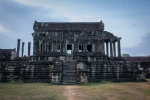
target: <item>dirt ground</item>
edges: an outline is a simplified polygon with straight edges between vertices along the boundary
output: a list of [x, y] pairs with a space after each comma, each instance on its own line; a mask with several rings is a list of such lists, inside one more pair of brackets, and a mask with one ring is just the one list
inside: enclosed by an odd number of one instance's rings
[[73, 86], [65, 86], [63, 95], [67, 97], [67, 100], [77, 100], [76, 94], [77, 95], [78, 95], [77, 91], [75, 90], [79, 88], [79, 86], [75, 86], [71, 85]]
[[126, 83], [118, 83], [104, 84], [89, 86], [78, 86], [76, 85], [64, 86], [64, 90], [63, 94], [67, 99], [68, 100], [150, 100], [150, 82], [140, 82], [138, 83], [128, 82]]

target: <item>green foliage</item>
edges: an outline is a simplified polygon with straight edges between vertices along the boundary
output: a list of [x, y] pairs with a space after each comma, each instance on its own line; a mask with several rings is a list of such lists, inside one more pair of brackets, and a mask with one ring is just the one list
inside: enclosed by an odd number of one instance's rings
[[148, 94], [150, 94], [150, 88], [148, 91], [147, 89]]
[[11, 80], [11, 81], [7, 83], [12, 84], [20, 84], [25, 83], [21, 80], [19, 80], [17, 81]]
[[108, 84], [113, 83], [111, 81], [107, 81], [103, 80], [99, 83], [102, 84]]
[[103, 81], [99, 82], [87, 83], [80, 84], [80, 86], [91, 86], [103, 84], [109, 84], [113, 82], [109, 81], [101, 80]]
[[54, 84], [50, 83], [38, 82], [35, 83], [38, 84], [46, 86], [54, 86], [52, 85]]

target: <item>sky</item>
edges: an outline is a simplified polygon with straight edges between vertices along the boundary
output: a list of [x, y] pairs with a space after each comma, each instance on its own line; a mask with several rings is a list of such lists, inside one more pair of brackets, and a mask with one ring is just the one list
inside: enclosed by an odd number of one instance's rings
[[[123, 37], [121, 39], [121, 53], [124, 54], [128, 54], [131, 56], [146, 56], [150, 55], [150, 4], [150, 0], [0, 0], [0, 48], [4, 49], [8, 49], [17, 48], [17, 39], [21, 39], [21, 42], [25, 42], [25, 49], [24, 54], [27, 55], [27, 48], [28, 42], [31, 42], [32, 49], [33, 47], [33, 39], [32, 35], [33, 31], [33, 25], [35, 20], [41, 22], [99, 22], [102, 20], [105, 25], [105, 31], [112, 32], [115, 36], [119, 37]], [[33, 52], [33, 49], [30, 50]]]

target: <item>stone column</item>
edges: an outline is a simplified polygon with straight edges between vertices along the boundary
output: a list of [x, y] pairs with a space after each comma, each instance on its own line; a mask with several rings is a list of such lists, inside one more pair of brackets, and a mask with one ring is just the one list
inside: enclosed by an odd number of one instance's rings
[[97, 52], [103, 51], [101, 50], [102, 48], [101, 47], [102, 45], [98, 39], [97, 46]]
[[63, 40], [61, 43], [60, 49], [61, 47], [60, 52], [63, 53]]
[[46, 53], [47, 49], [47, 43], [45, 41], [45, 45], [44, 43], [45, 46], [44, 47], [45, 49], [44, 50]]
[[75, 45], [76, 43], [75, 53], [79, 52], [78, 51], [78, 47], [79, 49], [78, 44], [76, 41]]
[[79, 43], [77, 43], [77, 52], [79, 52]]
[[60, 49], [60, 43], [58, 41], [56, 45], [57, 46], [56, 49], [57, 52], [61, 52], [59, 51]]
[[106, 41], [106, 52], [107, 56], [109, 56], [108, 47], [108, 41]]
[[22, 40], [18, 39], [17, 46], [17, 57], [19, 57], [20, 49], [20, 41]]
[[102, 50], [101, 45], [99, 42], [99, 41], [100, 40], [96, 41], [95, 45], [96, 44], [95, 48], [95, 52], [98, 52]]
[[59, 52], [61, 53], [61, 45], [62, 45], [60, 41], [59, 43], [59, 49], [60, 51]]
[[74, 48], [73, 53], [75, 53], [76, 49], [76, 43], [74, 41]]
[[54, 48], [53, 45], [54, 47], [53, 43], [54, 44], [52, 40], [52, 47], [51, 46], [52, 50], [53, 53], [54, 50]]
[[45, 50], [44, 46], [45, 47], [44, 41], [42, 44], [42, 52], [46, 51]]
[[51, 51], [49, 49], [49, 42], [46, 43], [47, 51], [47, 52]]
[[57, 52], [57, 42], [55, 42], [57, 41], [53, 42], [53, 51], [56, 52]]
[[99, 41], [96, 42], [96, 48], [95, 46], [96, 51], [94, 52], [99, 52], [100, 50], [101, 45], [97, 42]]
[[113, 53], [112, 46], [112, 39], [110, 39], [110, 57], [113, 57]]
[[35, 38], [33, 41], [33, 54], [34, 56], [36, 52], [37, 53], [39, 50], [39, 43]]
[[24, 48], [24, 42], [22, 42], [22, 56], [23, 58]]
[[120, 42], [121, 38], [119, 38], [117, 39], [118, 43], [118, 57], [121, 57], [121, 49]]
[[113, 45], [114, 57], [116, 57], [116, 50], [115, 41], [113, 41]]
[[[58, 45], [57, 40], [54, 46], [55, 46], [55, 52], [59, 52], [57, 51], [58, 49]], [[57, 33], [56, 34], [57, 36]]]
[[95, 44], [93, 42], [92, 45], [93, 50], [91, 51], [95, 52]]
[[28, 42], [28, 57], [30, 57], [30, 54], [31, 42]]
[[103, 49], [102, 47], [103, 50], [104, 55], [105, 53], [105, 43], [103, 39], [102, 44]]
[[72, 46], [71, 54], [73, 54], [74, 50], [74, 44], [71, 44]]
[[41, 52], [41, 42], [39, 40], [39, 52]]
[[85, 42], [83, 48], [84, 46], [84, 52], [87, 52], [87, 44]]
[[66, 53], [66, 43], [65, 45], [66, 42], [64, 40], [63, 45], [63, 53]]

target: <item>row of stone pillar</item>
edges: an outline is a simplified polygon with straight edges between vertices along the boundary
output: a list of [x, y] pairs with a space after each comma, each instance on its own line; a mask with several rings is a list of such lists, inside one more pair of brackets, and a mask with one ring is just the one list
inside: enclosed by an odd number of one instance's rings
[[[19, 57], [20, 51], [20, 45], [21, 39], [18, 39], [17, 42], [17, 57]], [[28, 42], [28, 57], [30, 57], [30, 52], [31, 46], [31, 42]], [[23, 57], [24, 51], [24, 44], [26, 43], [22, 42], [22, 50], [21, 57]]]
[[106, 55], [108, 55], [109, 57], [109, 50], [108, 43], [110, 43], [110, 53], [110, 57], [116, 57], [116, 44], [115, 44], [117, 41], [118, 48], [117, 46], [118, 52], [118, 57], [121, 57], [121, 49], [120, 42], [121, 38], [118, 38], [114, 40], [111, 39], [106, 41]]
[[[35, 47], [38, 49], [38, 52], [48, 52], [52, 51], [53, 52], [57, 52], [58, 49], [59, 51], [60, 52], [67, 52], [67, 43], [61, 42], [62, 43], [47, 42], [43, 43], [45, 42], [40, 42], [39, 40], [38, 46]], [[104, 40], [100, 45], [99, 41], [98, 43], [94, 43], [93, 45], [93, 43], [89, 45], [92, 45], [92, 50], [90, 51], [95, 52], [101, 52], [99, 51], [104, 52], [105, 51], [104, 42]], [[74, 52], [78, 52], [79, 46], [80, 44], [82, 47], [83, 51], [81, 52], [87, 52], [87, 45], [89, 44], [85, 43], [79, 43], [81, 44], [77, 43], [73, 43], [75, 44], [72, 44], [72, 51]]]
[[[110, 57], [116, 57], [116, 44], [115, 44], [117, 41], [118, 45], [118, 57], [121, 57], [121, 53], [120, 40], [122, 38], [118, 38], [114, 40], [110, 39], [111, 40], [102, 41], [102, 45], [100, 50], [100, 46], [99, 42], [96, 46], [96, 44], [91, 44], [92, 46], [93, 52], [97, 52], [102, 51], [100, 52], [105, 52], [105, 42], [106, 44], [106, 55], [108, 55], [109, 57], [109, 48], [108, 43], [110, 43], [110, 53]], [[59, 52], [67, 52], [66, 51], [66, 42], [64, 45], [64, 42], [60, 43], [48, 42], [45, 43], [39, 42], [38, 46], [39, 50], [39, 52], [44, 52], [44, 51], [48, 52], [53, 51], [51, 52], [55, 51], [53, 52], [58, 52], [57, 49], [58, 51], [58, 45], [59, 47]], [[75, 43], [74, 46], [74, 50], [71, 50], [74, 52], [78, 52], [79, 44], [80, 43]], [[87, 44], [85, 43], [81, 45], [83, 45], [83, 52], [87, 52]]]
[[51, 42], [52, 43], [46, 42], [48, 43], [43, 43], [39, 42], [38, 47], [38, 52], [46, 52], [44, 51], [48, 52], [53, 51], [57, 51], [59, 49], [60, 51], [60, 47], [61, 47], [59, 43], [55, 43]]
[[64, 47], [63, 43], [56, 43], [52, 42], [49, 42], [45, 43], [39, 43], [39, 52], [61, 52], [66, 51], [62, 48]]

